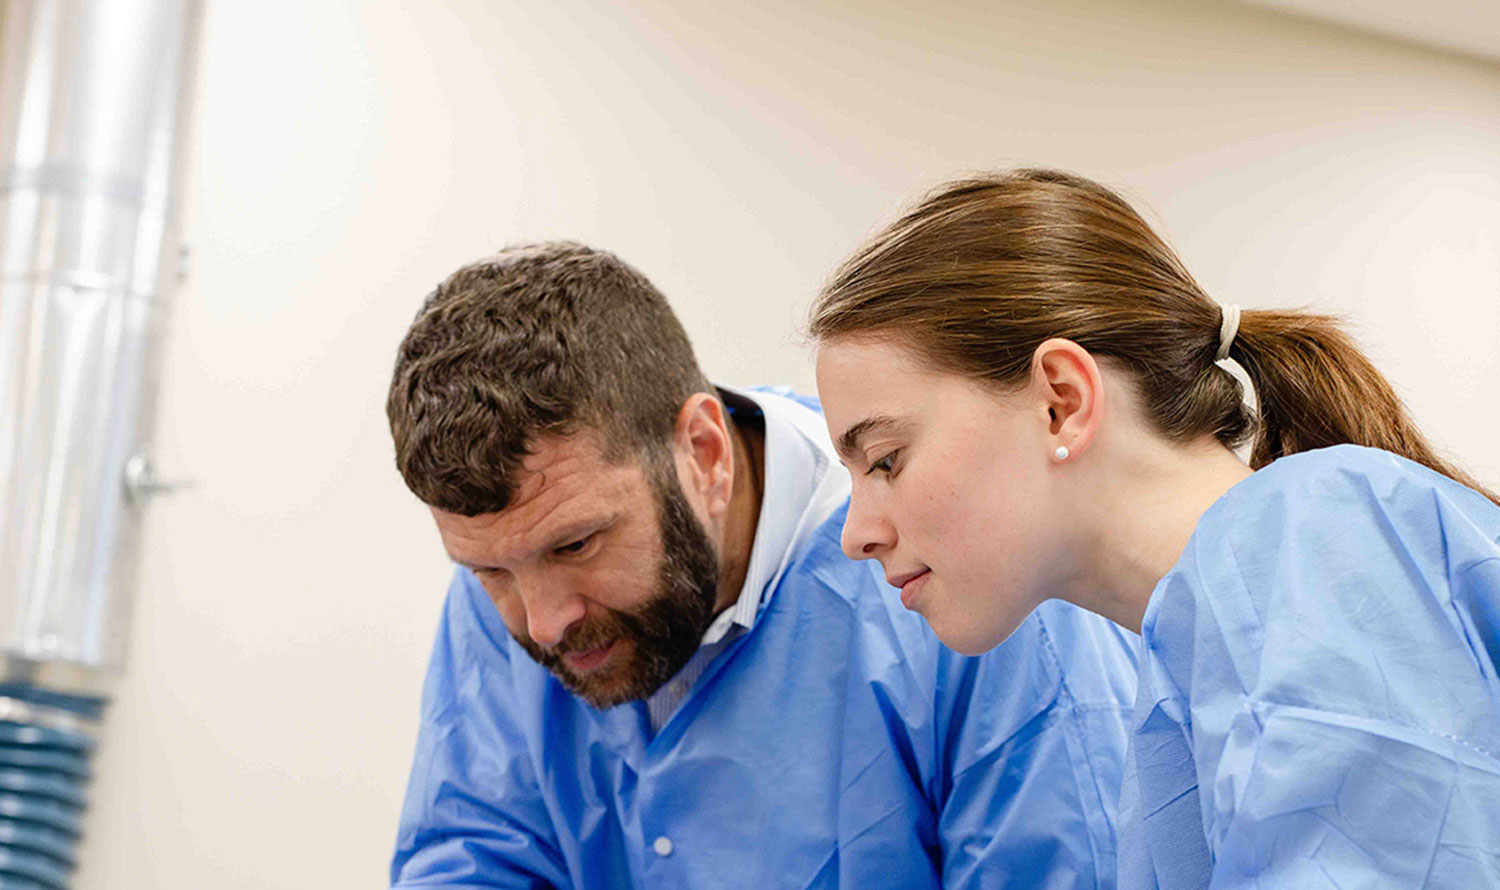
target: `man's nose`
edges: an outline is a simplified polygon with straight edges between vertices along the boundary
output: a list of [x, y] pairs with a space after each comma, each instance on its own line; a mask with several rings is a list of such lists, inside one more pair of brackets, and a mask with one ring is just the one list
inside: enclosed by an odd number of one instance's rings
[[852, 559], [867, 559], [877, 557], [895, 545], [896, 533], [890, 522], [863, 497], [852, 494], [843, 529], [841, 541], [843, 552]]
[[523, 585], [522, 600], [525, 607], [528, 636], [537, 644], [546, 648], [554, 647], [561, 642], [572, 625], [585, 617], [587, 607], [582, 597], [577, 594], [548, 590], [540, 585], [532, 585], [529, 591]]

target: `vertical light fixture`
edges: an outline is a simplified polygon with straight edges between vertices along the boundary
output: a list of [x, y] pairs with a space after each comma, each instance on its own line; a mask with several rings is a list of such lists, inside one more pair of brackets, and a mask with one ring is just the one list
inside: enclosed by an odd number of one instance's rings
[[66, 888], [75, 860], [89, 768], [108, 672], [122, 666], [145, 502], [163, 487], [153, 473], [150, 448], [160, 351], [170, 291], [180, 271], [176, 203], [201, 8], [197, 0], [3, 0], [0, 4], [0, 650], [7, 666], [0, 687], [0, 888]]

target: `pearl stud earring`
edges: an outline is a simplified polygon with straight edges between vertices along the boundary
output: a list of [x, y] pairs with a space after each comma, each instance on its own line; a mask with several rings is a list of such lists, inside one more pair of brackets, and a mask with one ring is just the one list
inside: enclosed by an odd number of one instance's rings
[[1060, 462], [1067, 460], [1070, 455], [1069, 449], [1065, 446], [1059, 446], [1054, 453], [1056, 460]]

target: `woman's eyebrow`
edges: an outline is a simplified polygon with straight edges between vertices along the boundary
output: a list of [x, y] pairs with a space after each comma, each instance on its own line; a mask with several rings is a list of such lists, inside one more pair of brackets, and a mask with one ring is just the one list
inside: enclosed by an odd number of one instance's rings
[[873, 433], [890, 432], [906, 425], [907, 420], [886, 415], [872, 415], [848, 427], [836, 440], [835, 447], [840, 456], [847, 460], [859, 456], [863, 439]]

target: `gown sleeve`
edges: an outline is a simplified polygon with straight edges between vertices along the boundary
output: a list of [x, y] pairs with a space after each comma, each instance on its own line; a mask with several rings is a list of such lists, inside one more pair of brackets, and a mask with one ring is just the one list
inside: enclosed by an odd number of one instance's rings
[[516, 711], [506, 646], [481, 610], [491, 605], [464, 571], [457, 572], [450, 588], [424, 686], [421, 728], [400, 822], [390, 878], [392, 888], [512, 888], [516, 890], [563, 890], [570, 885], [522, 733], [510, 716]]
[[1500, 888], [1500, 685], [1496, 676], [1496, 629], [1500, 595], [1500, 511], [1480, 494], [1385, 452], [1349, 448], [1315, 459], [1292, 459], [1264, 481], [1250, 477], [1206, 513], [1182, 560], [1159, 586], [1143, 629], [1154, 684], [1185, 705], [1215, 888]]

